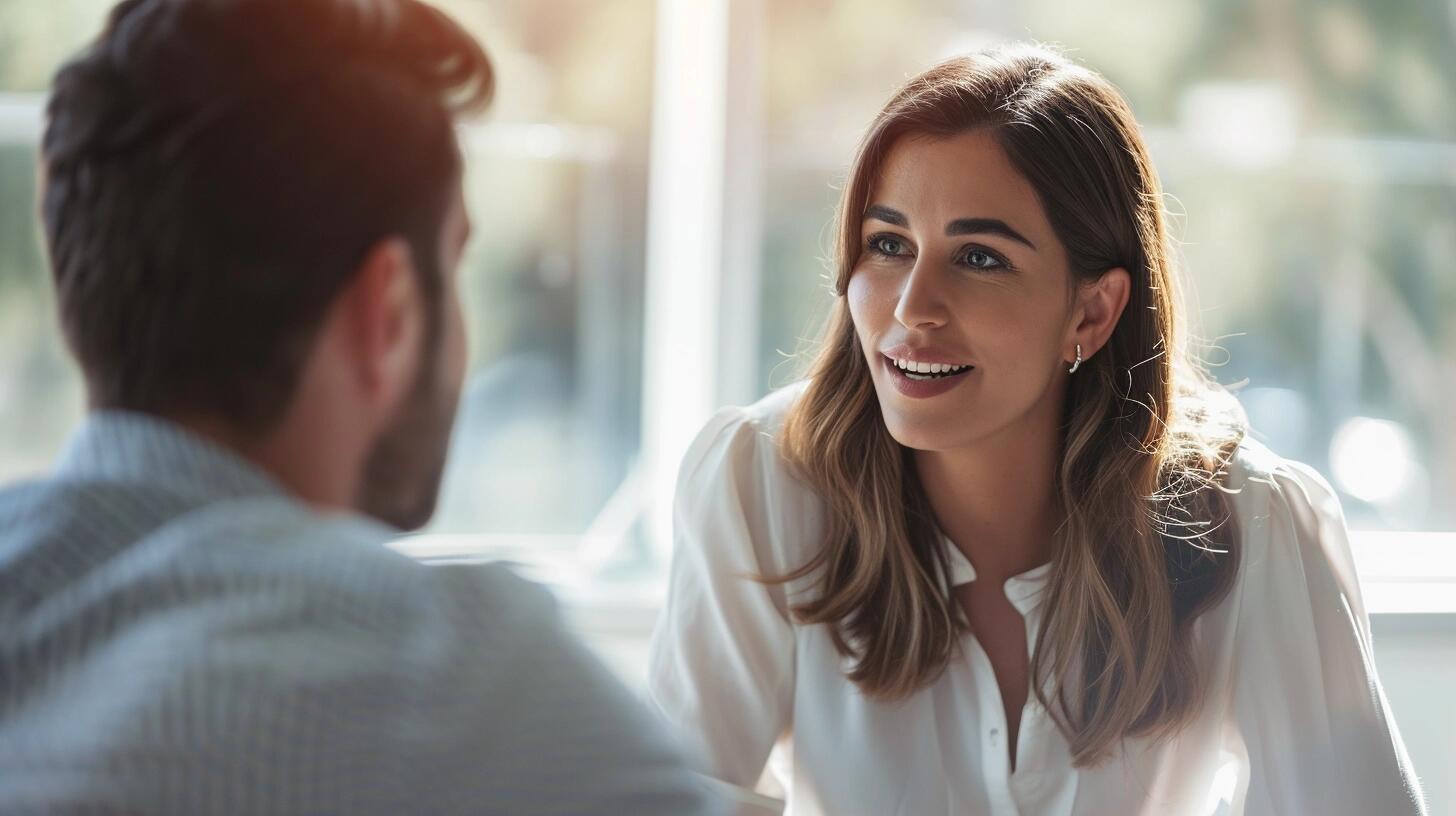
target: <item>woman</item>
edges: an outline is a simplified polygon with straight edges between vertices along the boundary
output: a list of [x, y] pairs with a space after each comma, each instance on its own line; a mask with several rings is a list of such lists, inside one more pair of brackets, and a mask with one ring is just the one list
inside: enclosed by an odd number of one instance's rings
[[1375, 674], [1368, 626], [1336, 497], [1318, 474], [1246, 440], [1241, 411], [1184, 353], [1160, 184], [1127, 104], [1106, 80], [1043, 48], [1019, 46], [946, 62], [909, 81], [876, 118], [855, 159], [839, 210], [836, 304], [808, 382], [714, 417], [688, 452], [679, 481], [671, 595], [654, 643], [649, 680], [658, 705], [697, 742], [714, 776], [741, 789], [755, 786], [777, 741], [785, 760], [790, 814], [1210, 814], [1226, 799], [1232, 814], [1418, 814], [1420, 792]]

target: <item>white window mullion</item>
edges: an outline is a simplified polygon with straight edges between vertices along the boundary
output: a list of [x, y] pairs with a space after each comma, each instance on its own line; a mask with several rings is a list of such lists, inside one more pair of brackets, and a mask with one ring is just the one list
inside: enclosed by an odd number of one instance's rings
[[648, 202], [646, 292], [644, 338], [642, 463], [649, 537], [655, 551], [664, 557], [670, 548], [671, 492], [679, 461], [694, 434], [716, 406], [719, 356], [718, 337], [723, 225], [729, 0], [659, 0], [657, 7], [656, 56]]

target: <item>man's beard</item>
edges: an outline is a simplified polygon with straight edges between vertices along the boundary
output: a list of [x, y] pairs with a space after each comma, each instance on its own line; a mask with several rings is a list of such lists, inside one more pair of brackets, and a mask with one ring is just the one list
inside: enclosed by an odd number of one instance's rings
[[392, 421], [375, 442], [367, 456], [356, 505], [360, 512], [402, 530], [415, 530], [427, 523], [435, 510], [459, 396], [458, 389], [447, 384], [442, 376], [438, 337], [427, 343], [421, 362], [420, 375]]

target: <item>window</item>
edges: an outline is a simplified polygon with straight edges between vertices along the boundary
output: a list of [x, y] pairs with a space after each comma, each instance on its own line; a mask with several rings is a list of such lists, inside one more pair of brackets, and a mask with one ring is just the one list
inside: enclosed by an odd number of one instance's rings
[[[942, 57], [1009, 37], [1058, 42], [1123, 88], [1144, 126], [1169, 195], [1197, 332], [1221, 382], [1237, 385], [1257, 434], [1282, 454], [1314, 464], [1337, 486], [1359, 541], [1419, 542], [1442, 575], [1456, 574], [1456, 424], [1449, 421], [1456, 384], [1456, 32], [1443, 5], [1389, 7], [1371, 3], [1078, 6], [1041, 0], [905, 0], [890, 7], [870, 0], [663, 0], [440, 1], [486, 41], [499, 66], [501, 95], [485, 122], [464, 127], [470, 200], [478, 230], [464, 268], [472, 361], [437, 520], [404, 548], [432, 556], [505, 555], [562, 567], [590, 586], [660, 580], [667, 550], [665, 513], [676, 462], [692, 433], [716, 404], [751, 401], [790, 380], [829, 303], [823, 262], [838, 184], [860, 134], [897, 82]], [[62, 350], [32, 212], [33, 159], [44, 89], [53, 69], [98, 28], [109, 1], [0, 6], [0, 437], [0, 481], [44, 470], [83, 411], [76, 373]], [[1406, 573], [1384, 546], [1357, 546], [1364, 568]], [[1391, 590], [1392, 605], [1414, 597], [1407, 587]]]
[[[1375, 612], [1456, 612], [1456, 136], [1456, 8], [1449, 3], [1309, 2], [1142, 3], [969, 0], [436, 0], [484, 39], [499, 68], [500, 96], [487, 120], [463, 128], [475, 235], [462, 273], [472, 355], [439, 513], [429, 529], [400, 546], [429, 558], [512, 557], [562, 588], [576, 622], [627, 677], [641, 674], [643, 641], [655, 615], [669, 546], [666, 515], [676, 463], [692, 434], [717, 404], [750, 402], [791, 379], [830, 302], [825, 281], [830, 219], [855, 142], [897, 83], [943, 57], [1005, 38], [1055, 42], [1123, 88], [1143, 125], [1169, 196], [1196, 328], [1220, 381], [1237, 385], [1258, 436], [1283, 455], [1311, 463], [1332, 480], [1348, 513], [1368, 605]], [[33, 214], [34, 156], [46, 83], [58, 64], [97, 30], [112, 0], [0, 3], [0, 483], [44, 471], [83, 412], [80, 382], [55, 329], [54, 306]], [[1438, 783], [1449, 764], [1449, 708], [1428, 660], [1444, 660], [1420, 615], [1382, 616], [1411, 626], [1380, 646], [1386, 679], [1433, 806], [1456, 796]]]

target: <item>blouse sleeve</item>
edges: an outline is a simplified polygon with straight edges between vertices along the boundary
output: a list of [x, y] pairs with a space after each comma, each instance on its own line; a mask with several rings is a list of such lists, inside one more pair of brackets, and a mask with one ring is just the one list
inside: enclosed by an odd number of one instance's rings
[[1424, 813], [1420, 789], [1377, 676], [1369, 626], [1339, 503], [1332, 490], [1314, 470], [1287, 462], [1274, 470], [1266, 511], [1249, 519], [1234, 653], [1233, 716], [1249, 770], [1239, 784], [1245, 816], [1305, 813], [1344, 816]]
[[705, 760], [710, 775], [740, 788], [754, 788], [774, 743], [790, 723], [794, 679], [794, 641], [784, 586], [757, 582], [752, 577], [783, 574], [785, 566], [774, 550], [775, 527], [772, 510], [773, 476], [777, 468], [773, 445], [741, 411], [729, 408], [713, 418], [692, 444], [681, 466], [674, 505], [674, 550], [667, 603], [657, 625], [650, 651], [648, 681], [653, 700]]

